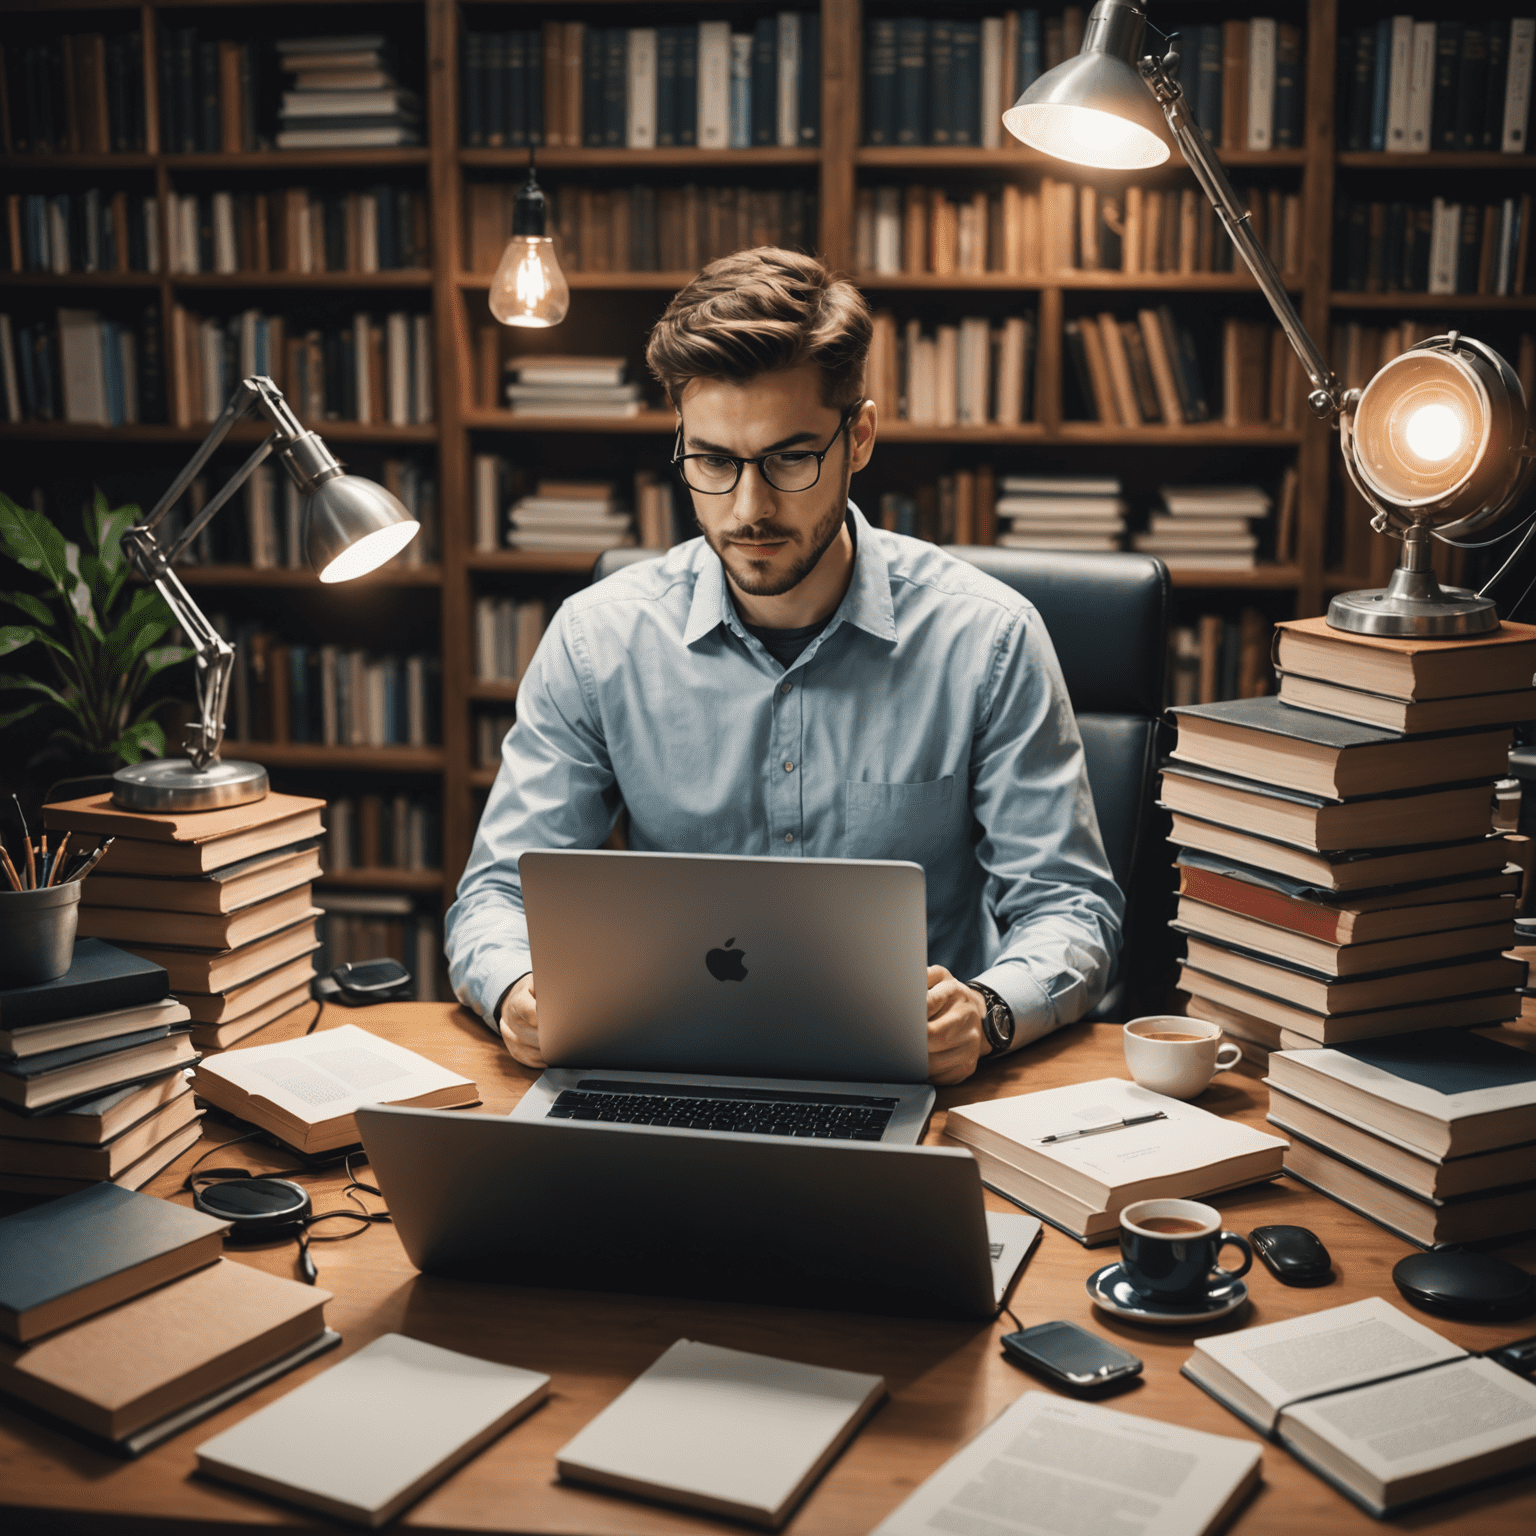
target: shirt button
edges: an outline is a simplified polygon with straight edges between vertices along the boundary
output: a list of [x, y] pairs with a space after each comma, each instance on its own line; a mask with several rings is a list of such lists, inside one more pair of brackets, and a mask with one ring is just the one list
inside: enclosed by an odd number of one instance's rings
[[786, 761], [783, 766], [786, 772], [792, 772], [794, 769], [794, 763], [791, 761]]
[[792, 689], [792, 684], [786, 681], [781, 684], [781, 693], [786, 694], [790, 693]]
[[786, 833], [784, 839], [785, 843], [793, 843], [793, 833]]

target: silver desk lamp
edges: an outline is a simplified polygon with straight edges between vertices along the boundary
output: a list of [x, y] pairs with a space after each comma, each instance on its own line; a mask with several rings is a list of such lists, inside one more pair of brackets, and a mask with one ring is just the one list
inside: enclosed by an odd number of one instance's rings
[[1514, 506], [1536, 466], [1536, 445], [1522, 388], [1511, 366], [1494, 349], [1454, 331], [1424, 341], [1383, 365], [1362, 389], [1345, 389], [1308, 333], [1214, 151], [1191, 116], [1175, 72], [1179, 55], [1140, 56], [1147, 16], [1132, 0], [1097, 0], [1087, 21], [1080, 53], [1040, 76], [1002, 117], [1014, 137], [1057, 158], [1102, 169], [1151, 169], [1169, 160], [1171, 134], [1302, 361], [1312, 387], [1308, 402], [1318, 415], [1337, 424], [1346, 472], [1374, 512], [1372, 528], [1403, 540], [1402, 558], [1387, 587], [1335, 596], [1327, 613], [1330, 627], [1375, 635], [1446, 638], [1492, 631], [1499, 623], [1493, 600], [1465, 589], [1440, 587], [1430, 567], [1430, 538], [1454, 539], [1494, 525]]
[[[262, 799], [268, 792], [268, 775], [259, 763], [220, 760], [229, 680], [236, 651], [213, 627], [171, 568], [202, 530], [269, 455], [276, 452], [296, 487], [304, 495], [303, 538], [307, 557], [322, 583], [344, 582], [363, 575], [389, 560], [417, 534], [420, 525], [394, 495], [370, 480], [346, 474], [317, 434], [304, 429], [271, 378], [255, 376], [244, 379], [197, 451], [144, 521], [124, 531], [122, 542], [136, 571], [161, 594], [194, 649], [199, 714], [187, 729], [186, 758], [153, 759], [122, 768], [114, 776], [113, 803], [126, 809], [147, 812], [190, 812], [223, 808]], [[240, 418], [255, 409], [273, 430], [168, 548], [158, 540], [154, 531]]]

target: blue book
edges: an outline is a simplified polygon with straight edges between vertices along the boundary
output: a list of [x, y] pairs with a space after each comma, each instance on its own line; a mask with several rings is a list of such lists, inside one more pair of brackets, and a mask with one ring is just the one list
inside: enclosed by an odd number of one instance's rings
[[540, 29], [531, 29], [524, 33], [525, 103], [525, 143], [538, 146], [544, 143], [545, 96], [543, 40]]
[[928, 21], [918, 18], [900, 18], [897, 23], [897, 56], [896, 95], [897, 109], [896, 142], [903, 145], [921, 145], [929, 142], [929, 74]]
[[1303, 127], [1303, 64], [1300, 28], [1283, 22], [1277, 27], [1275, 92], [1274, 101], [1274, 147], [1294, 149], [1302, 147]]
[[588, 148], [601, 148], [603, 144], [603, 102], [605, 34], [602, 29], [588, 24], [584, 29], [581, 109], [582, 113], [582, 145]]
[[1386, 148], [1387, 121], [1390, 86], [1392, 22], [1390, 17], [1383, 17], [1376, 24], [1371, 90], [1371, 112], [1369, 136], [1370, 151], [1381, 152]]
[[503, 33], [487, 33], [484, 39], [482, 77], [482, 110], [485, 128], [485, 143], [487, 147], [505, 147], [505, 99], [507, 84], [507, 66], [508, 36]]
[[1223, 110], [1223, 53], [1222, 30], [1219, 24], [1203, 24], [1197, 29], [1191, 28], [1192, 35], [1198, 29], [1197, 72], [1194, 96], [1195, 119], [1208, 141], [1216, 146], [1221, 143]]
[[753, 147], [775, 146], [778, 141], [778, 55], [777, 22], [773, 15], [758, 20], [754, 28], [752, 55], [752, 127], [751, 140]]
[[798, 142], [801, 147], [818, 147], [821, 141], [821, 105], [822, 101], [820, 12], [807, 12], [800, 15], [800, 62], [798, 104]]
[[520, 29], [505, 33], [502, 100], [502, 144], [513, 149], [527, 147], [528, 97], [528, 63], [527, 34]]
[[896, 55], [897, 23], [893, 17], [870, 18], [866, 25], [864, 100], [865, 114], [864, 139], [867, 144], [888, 146], [896, 143]]
[[729, 148], [750, 148], [752, 140], [752, 94], [751, 61], [753, 39], [750, 35], [732, 33], [731, 38], [731, 59]]
[[677, 147], [677, 111], [679, 34], [682, 29], [675, 26], [664, 26], [657, 29], [656, 58], [656, 106], [655, 145], [660, 148]]
[[484, 34], [469, 31], [464, 36], [461, 51], [460, 96], [460, 124], [461, 144], [466, 147], [484, 147], [484, 129], [482, 100], [483, 80]]
[[681, 147], [694, 147], [697, 143], [698, 73], [697, 65], [698, 37], [697, 24], [678, 27], [679, 39], [677, 66], [676, 124], [677, 143]]
[[602, 105], [603, 147], [623, 148], [627, 140], [627, 28], [605, 28], [604, 37]]
[[1463, 22], [1447, 20], [1436, 22], [1436, 52], [1432, 107], [1431, 149], [1435, 151], [1452, 150], [1460, 147], [1456, 137]]
[[955, 117], [954, 36], [957, 24], [947, 19], [933, 19], [928, 26], [928, 143], [937, 146], [948, 146], [954, 142]]
[[1020, 95], [1037, 79], [1042, 70], [1041, 19], [1038, 9], [1019, 11], [1018, 20], [1016, 74], [1016, 89]]
[[980, 143], [981, 81], [981, 30], [979, 21], [954, 22], [952, 31], [951, 110], [951, 143], [957, 146], [974, 147]]

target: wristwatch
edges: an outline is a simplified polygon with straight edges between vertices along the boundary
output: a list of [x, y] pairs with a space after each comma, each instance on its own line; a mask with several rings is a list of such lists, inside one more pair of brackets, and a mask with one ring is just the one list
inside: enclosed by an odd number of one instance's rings
[[981, 994], [986, 1004], [986, 1010], [983, 1016], [983, 1028], [992, 1055], [1001, 1055], [1011, 1048], [1015, 1031], [1015, 1020], [1010, 1006], [1000, 995], [985, 985], [973, 980], [967, 984]]

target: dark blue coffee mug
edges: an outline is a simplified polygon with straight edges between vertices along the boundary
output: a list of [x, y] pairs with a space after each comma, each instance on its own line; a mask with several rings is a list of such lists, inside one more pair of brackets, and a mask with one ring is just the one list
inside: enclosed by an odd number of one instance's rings
[[[1222, 1229], [1220, 1214], [1213, 1208], [1193, 1201], [1173, 1199], [1139, 1201], [1120, 1212], [1122, 1265], [1133, 1288], [1151, 1297], [1165, 1302], [1197, 1302], [1215, 1286], [1225, 1285], [1247, 1273], [1252, 1263], [1252, 1249], [1242, 1236]], [[1242, 1267], [1231, 1271], [1215, 1267], [1221, 1250], [1229, 1243], [1243, 1252]]]

